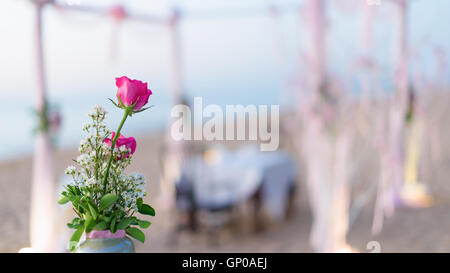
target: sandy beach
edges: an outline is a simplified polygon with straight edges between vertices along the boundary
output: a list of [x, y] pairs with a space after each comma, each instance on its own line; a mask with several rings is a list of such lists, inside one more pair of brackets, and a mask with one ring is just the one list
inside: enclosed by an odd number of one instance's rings
[[[295, 210], [292, 218], [283, 222], [268, 224], [265, 230], [257, 234], [242, 226], [237, 233], [234, 228], [224, 228], [217, 234], [218, 238], [213, 245], [204, 233], [195, 234], [184, 232], [180, 234], [176, 243], [174, 241], [174, 211], [163, 211], [158, 203], [160, 166], [159, 157], [163, 141], [163, 133], [137, 137], [138, 149], [134, 156], [134, 162], [127, 171], [143, 172], [147, 179], [149, 195], [146, 200], [157, 209], [157, 216], [151, 219], [153, 225], [146, 230], [147, 240], [145, 244], [136, 243], [137, 252], [312, 252], [308, 240], [311, 223], [311, 217], [303, 184], [299, 184], [296, 201]], [[376, 241], [380, 243], [382, 252], [450, 252], [450, 216], [450, 185], [447, 180], [450, 175], [450, 147], [445, 140], [450, 138], [450, 129], [445, 117], [448, 110], [440, 116], [439, 136], [441, 140], [441, 159], [431, 172], [421, 172], [421, 177], [430, 189], [435, 203], [431, 208], [399, 208], [391, 219], [386, 219], [383, 231], [374, 237], [371, 233], [374, 197], [365, 205], [348, 233], [348, 242], [354, 249], [367, 253], [367, 242]], [[29, 156], [0, 163], [0, 216], [2, 220], [0, 227], [0, 252], [15, 252], [29, 244], [28, 226], [29, 222], [30, 184], [33, 159]], [[353, 190], [354, 197], [364, 183], [377, 183], [377, 170], [373, 168], [374, 164], [370, 149], [361, 145], [354, 155], [361, 163], [352, 180], [363, 182], [356, 185]], [[59, 150], [55, 154], [55, 174], [60, 180], [63, 176], [64, 170], [78, 154], [76, 148]], [[444, 109], [448, 102], [448, 95], [439, 102], [440, 109]], [[246, 218], [245, 213], [241, 213], [242, 219]]]

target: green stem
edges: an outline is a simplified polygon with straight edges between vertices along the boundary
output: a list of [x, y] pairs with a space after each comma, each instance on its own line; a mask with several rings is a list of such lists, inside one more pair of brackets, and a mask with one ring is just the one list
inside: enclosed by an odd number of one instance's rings
[[107, 179], [108, 181], [109, 171], [112, 163], [113, 157], [113, 152], [115, 145], [116, 142], [120, 135], [120, 132], [132, 108], [125, 108], [124, 111], [124, 115], [120, 124], [116, 132], [111, 144], [110, 153], [110, 157], [108, 161], [107, 166], [104, 177], [103, 182], [104, 190], [104, 194], [106, 193]]

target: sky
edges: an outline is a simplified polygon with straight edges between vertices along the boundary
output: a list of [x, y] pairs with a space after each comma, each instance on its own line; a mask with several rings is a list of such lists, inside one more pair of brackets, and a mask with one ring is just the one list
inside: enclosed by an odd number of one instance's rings
[[[129, 12], [152, 14], [163, 16], [168, 15], [173, 7], [178, 7], [185, 17], [181, 24], [182, 68], [185, 90], [190, 95], [203, 95], [206, 103], [229, 104], [279, 104], [279, 89], [284, 76], [291, 77], [303, 72], [297, 70], [308, 39], [304, 13], [291, 7], [304, 5], [304, 0], [275, 1], [282, 7], [283, 15], [277, 24], [264, 10], [274, 1], [250, 0], [246, 1], [204, 0], [169, 1], [141, 0], [120, 1], [98, 0], [71, 0], [66, 3], [104, 7], [119, 3], [125, 4]], [[146, 120], [145, 131], [165, 124], [170, 103], [169, 94], [171, 77], [169, 33], [165, 27], [128, 21], [114, 29], [111, 18], [58, 11], [48, 6], [44, 12], [44, 46], [49, 97], [51, 101], [59, 105], [63, 112], [64, 127], [59, 140], [64, 145], [71, 145], [79, 138], [78, 131], [90, 106], [97, 103], [108, 104], [106, 97], [114, 97], [115, 90], [114, 77], [125, 75], [147, 81], [154, 94], [150, 100], [157, 107]], [[5, 106], [1, 108], [0, 122], [3, 128], [11, 128], [14, 134], [1, 137], [2, 142], [14, 140], [13, 148], [0, 147], [0, 159], [11, 155], [29, 152], [31, 148], [32, 109], [36, 91], [35, 82], [33, 46], [34, 11], [28, 0], [1, 0], [0, 20], [0, 99]], [[415, 62], [430, 73], [434, 73], [433, 51], [437, 46], [449, 52], [450, 44], [448, 29], [450, 22], [450, 0], [415, 0], [411, 6], [409, 31], [412, 50], [418, 53]], [[328, 0], [328, 51], [330, 70], [337, 74], [351, 75], [352, 63], [358, 55], [361, 27], [363, 0]], [[392, 45], [394, 41], [394, 14], [388, 2], [381, 0], [375, 20], [374, 56], [388, 77], [392, 68]], [[278, 53], [281, 48], [285, 49], [282, 59]], [[143, 129], [136, 125], [133, 131]]]

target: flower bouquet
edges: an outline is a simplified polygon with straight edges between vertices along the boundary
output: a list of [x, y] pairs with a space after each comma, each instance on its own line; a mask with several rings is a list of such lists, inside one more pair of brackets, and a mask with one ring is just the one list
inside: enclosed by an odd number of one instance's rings
[[[147, 228], [152, 224], [135, 216], [136, 212], [145, 215], [155, 216], [155, 210], [149, 205], [143, 203], [143, 198], [146, 194], [145, 187], [145, 177], [141, 174], [124, 174], [125, 168], [131, 164], [132, 156], [136, 149], [136, 140], [132, 137], [125, 137], [120, 133], [126, 120], [134, 114], [145, 110], [150, 107], [144, 108], [152, 92], [147, 88], [147, 84], [137, 80], [131, 80], [126, 77], [116, 78], [117, 92], [117, 103], [110, 99], [115, 106], [123, 110], [124, 114], [116, 132], [110, 132], [103, 123], [107, 113], [103, 107], [96, 105], [89, 114], [90, 123], [84, 125], [83, 130], [89, 135], [81, 141], [79, 148], [80, 156], [74, 161], [78, 167], [70, 166], [66, 169], [66, 174], [71, 175], [74, 182], [66, 186], [58, 202], [62, 204], [71, 202], [77, 216], [67, 226], [76, 230], [70, 240], [69, 247], [71, 251], [77, 250], [77, 252], [134, 252], [133, 242], [125, 236], [126, 234], [139, 241], [145, 242], [145, 234], [138, 228]], [[80, 248], [79, 241], [84, 232], [86, 236], [86, 241], [92, 240], [84, 250]], [[92, 244], [96, 239], [96, 243]]]

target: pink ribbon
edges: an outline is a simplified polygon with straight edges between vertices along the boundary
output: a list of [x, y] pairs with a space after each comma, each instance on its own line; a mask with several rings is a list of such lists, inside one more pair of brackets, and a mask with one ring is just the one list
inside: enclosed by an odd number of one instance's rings
[[103, 238], [114, 238], [119, 239], [125, 237], [126, 233], [125, 230], [118, 230], [114, 233], [113, 233], [109, 230], [101, 230], [103, 231], [92, 230], [92, 231], [86, 234], [86, 238], [92, 239]]

